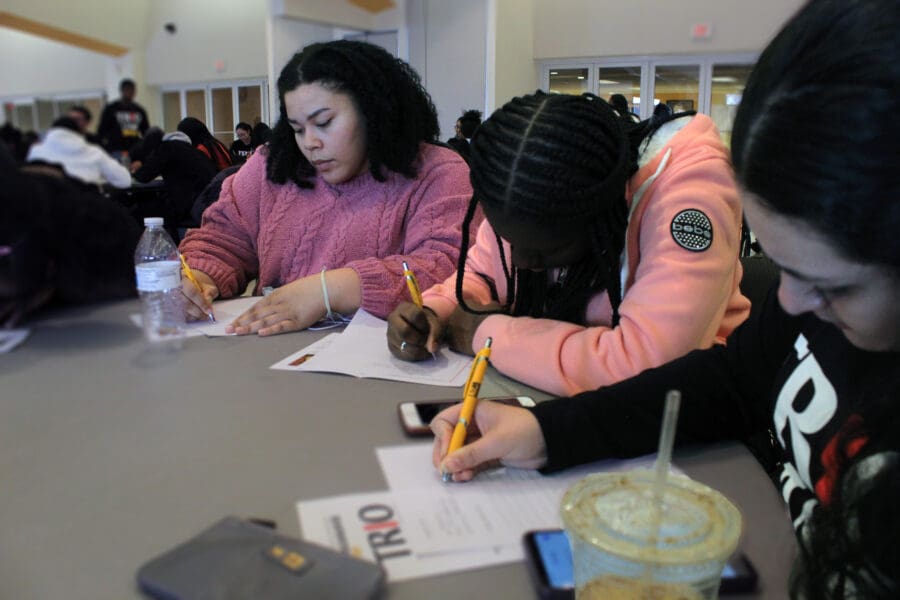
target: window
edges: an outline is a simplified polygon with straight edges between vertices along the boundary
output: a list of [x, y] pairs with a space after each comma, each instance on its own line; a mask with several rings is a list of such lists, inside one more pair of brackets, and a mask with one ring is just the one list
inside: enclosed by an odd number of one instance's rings
[[232, 100], [232, 88], [217, 88], [212, 90], [212, 121], [213, 125], [210, 129], [214, 136], [220, 141], [228, 147], [234, 141], [235, 113]]
[[718, 64], [713, 66], [711, 81], [710, 115], [719, 129], [726, 144], [730, 147], [731, 134], [733, 121], [745, 86], [751, 70], [752, 65], [734, 65]]
[[620, 94], [625, 97], [628, 102], [630, 110], [633, 114], [640, 116], [641, 92], [641, 65], [635, 66], [621, 66], [599, 67], [597, 73], [596, 92], [598, 96], [608, 101], [614, 94]]
[[252, 126], [260, 122], [268, 122], [267, 86], [265, 80], [254, 80], [224, 84], [220, 83], [201, 85], [194, 84], [175, 88], [166, 88], [162, 90], [162, 103], [164, 127], [167, 132], [175, 131], [181, 119], [189, 116], [197, 118], [204, 122], [215, 137], [229, 147], [234, 139], [234, 127], [241, 121], [248, 123]]
[[263, 115], [262, 102], [263, 94], [260, 93], [259, 86], [241, 86], [237, 88], [237, 96], [238, 100], [237, 107], [237, 122], [246, 122], [252, 126], [268, 119], [263, 119]]
[[757, 55], [741, 54], [724, 56], [656, 57], [629, 57], [610, 59], [580, 59], [546, 62], [541, 65], [541, 88], [552, 93], [578, 94], [590, 91], [607, 100], [614, 94], [622, 94], [628, 101], [631, 111], [644, 119], [651, 117], [656, 104], [663, 103], [677, 111], [692, 110], [710, 115], [721, 130], [726, 144], [730, 139], [731, 124], [748, 75]]
[[581, 68], [565, 69], [561, 68], [549, 70], [549, 84], [548, 88], [551, 93], [571, 94], [581, 94], [590, 90], [588, 78], [589, 68]]
[[69, 108], [74, 105], [83, 105], [92, 112], [92, 120], [88, 127], [89, 132], [95, 132], [105, 103], [105, 94], [100, 91], [35, 97], [21, 97], [13, 99], [0, 99], [4, 107], [4, 120], [22, 131], [34, 131], [42, 133], [49, 129], [53, 121], [60, 117], [65, 116]]
[[676, 65], [670, 66], [660, 65], [655, 67], [652, 92], [653, 96], [653, 107], [660, 103], [667, 105], [674, 113], [690, 111], [699, 111], [699, 81], [700, 69], [699, 65]]
[[180, 120], [182, 113], [180, 95], [179, 91], [171, 91], [162, 93], [163, 128], [165, 132], [170, 132], [175, 131]]

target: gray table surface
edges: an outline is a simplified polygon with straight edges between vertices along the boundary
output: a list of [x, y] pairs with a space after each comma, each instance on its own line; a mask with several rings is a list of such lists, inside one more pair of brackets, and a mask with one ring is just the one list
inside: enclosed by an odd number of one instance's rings
[[[227, 514], [274, 519], [285, 534], [299, 535], [295, 501], [386, 489], [373, 448], [408, 442], [397, 421], [396, 405], [400, 400], [454, 398], [459, 390], [333, 375], [269, 370], [270, 365], [323, 335], [307, 331], [274, 337], [189, 338], [180, 353], [164, 355], [150, 351], [127, 316], [138, 311], [137, 300], [52, 312], [33, 324], [32, 336], [14, 352], [0, 356], [0, 600], [140, 598], [133, 577], [140, 564], [195, 534]], [[748, 452], [737, 444], [677, 451], [675, 463], [693, 477], [720, 490], [737, 503], [746, 521], [741, 547], [761, 574], [760, 589], [753, 597], [782, 598], [796, 545], [780, 495]], [[523, 562], [388, 585], [390, 599], [440, 598], [527, 598], [535, 596]], [[542, 400], [546, 397], [491, 371], [482, 395], [527, 392]]]

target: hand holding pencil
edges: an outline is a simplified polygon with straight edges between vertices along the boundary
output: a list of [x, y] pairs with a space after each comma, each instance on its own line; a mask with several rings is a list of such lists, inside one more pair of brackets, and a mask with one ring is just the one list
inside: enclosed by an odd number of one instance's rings
[[179, 252], [179, 257], [181, 261], [185, 278], [182, 285], [182, 292], [189, 301], [185, 306], [185, 314], [193, 320], [207, 320], [216, 322], [211, 303], [218, 294], [218, 290], [209, 276], [202, 272], [192, 270], [183, 256]]
[[[463, 446], [465, 442], [469, 426], [474, 417], [475, 409], [478, 402], [478, 394], [488, 367], [491, 350], [492, 338], [488, 337], [483, 347], [476, 355], [467, 381], [464, 387], [463, 396], [463, 403], [447, 449], [448, 454], [457, 450]], [[442, 471], [442, 481], [447, 482], [452, 480], [452, 473], [448, 471]]]
[[[479, 471], [501, 465], [515, 468], [534, 469], [544, 466], [547, 460], [546, 447], [540, 426], [534, 414], [525, 408], [485, 400], [469, 404], [474, 407], [472, 415], [466, 416], [466, 403], [457, 404], [444, 410], [433, 419], [430, 426], [435, 436], [432, 459], [434, 465], [440, 472], [444, 481], [464, 482], [472, 479]], [[464, 427], [464, 441], [469, 442], [456, 449], [451, 439], [461, 426], [460, 417], [464, 417], [468, 425]]]
[[405, 279], [413, 302], [420, 309], [424, 307], [421, 292], [415, 275], [409, 267], [407, 261], [402, 261], [403, 274]]
[[403, 276], [409, 291], [412, 302], [401, 302], [387, 318], [388, 325], [387, 338], [389, 351], [397, 358], [407, 361], [418, 361], [434, 358], [434, 353], [438, 350], [444, 331], [444, 325], [435, 313], [424, 305], [418, 281], [406, 261], [402, 262]]

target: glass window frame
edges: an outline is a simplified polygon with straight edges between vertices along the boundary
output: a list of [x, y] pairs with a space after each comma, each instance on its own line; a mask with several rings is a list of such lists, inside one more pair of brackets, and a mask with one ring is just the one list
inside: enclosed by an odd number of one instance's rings
[[261, 120], [271, 126], [268, 99], [268, 80], [264, 77], [254, 79], [228, 80], [202, 83], [190, 83], [171, 86], [159, 86], [159, 98], [160, 106], [163, 106], [163, 94], [178, 92], [179, 99], [180, 120], [187, 116], [187, 92], [204, 91], [204, 104], [205, 114], [203, 120], [210, 132], [214, 132], [214, 119], [213, 90], [219, 90], [225, 88], [231, 88], [232, 108], [231, 118], [235, 126], [239, 121], [239, 88], [260, 86], [260, 104]]
[[598, 73], [601, 68], [630, 67], [641, 67], [640, 119], [647, 119], [652, 115], [654, 106], [656, 66], [699, 66], [698, 101], [697, 112], [709, 115], [710, 111], [712, 90], [712, 71], [716, 64], [739, 65], [753, 65], [758, 59], [759, 53], [732, 53], [731, 54], [681, 55], [631, 56], [604, 58], [549, 60], [539, 62], [540, 82], [540, 90], [549, 91], [550, 70], [561, 69], [588, 68], [588, 89], [596, 92], [598, 88]]
[[[32, 118], [30, 123], [20, 123], [15, 108], [10, 115], [12, 119], [7, 119], [5, 108], [3, 122], [9, 122], [15, 127], [23, 131], [33, 131], [41, 133], [45, 132], [46, 128], [42, 130], [39, 126], [38, 103], [50, 103], [52, 108], [52, 121], [63, 115], [60, 105], [65, 104], [80, 104], [87, 100], [99, 100], [101, 106], [105, 106], [107, 102], [107, 97], [104, 90], [88, 90], [77, 92], [68, 92], [52, 94], [38, 94], [27, 96], [18, 96], [0, 97], [0, 102], [4, 107], [10, 105], [14, 107], [30, 106]], [[92, 122], [92, 129], [96, 128], [100, 115], [94, 114]]]

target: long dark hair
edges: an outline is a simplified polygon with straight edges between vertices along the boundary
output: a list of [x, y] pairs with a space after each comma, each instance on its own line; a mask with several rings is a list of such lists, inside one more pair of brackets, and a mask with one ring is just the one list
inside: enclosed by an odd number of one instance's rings
[[829, 240], [850, 259], [900, 268], [900, 143], [900, 36], [900, 3], [888, 0], [820, 0], [806, 6], [765, 50], [748, 80], [734, 124], [732, 136], [732, 156], [739, 182], [769, 209], [786, 216], [800, 218]]
[[638, 146], [652, 131], [647, 123], [630, 125], [619, 117], [608, 103], [593, 95], [552, 95], [539, 92], [532, 95], [515, 98], [494, 113], [475, 132], [471, 147], [471, 179], [474, 191], [464, 225], [457, 279], [457, 299], [465, 311], [476, 312], [467, 306], [462, 295], [462, 283], [469, 239], [468, 231], [478, 203], [510, 218], [588, 231], [594, 250], [580, 262], [566, 267], [566, 276], [551, 287], [545, 273], [534, 273], [508, 264], [499, 235], [497, 239], [507, 285], [505, 312], [518, 316], [546, 317], [578, 323], [584, 323], [586, 305], [591, 297], [602, 290], [607, 290], [614, 311], [613, 324], [618, 323], [618, 308], [621, 302], [620, 257], [624, 248], [628, 214], [625, 192], [628, 179], [637, 169]]
[[[763, 52], [749, 79], [732, 130], [732, 153], [738, 182], [771, 212], [802, 221], [852, 261], [884, 266], [896, 272], [900, 266], [900, 118], [900, 4], [893, 0], [815, 0], [802, 8]], [[897, 575], [900, 558], [895, 537], [899, 526], [896, 507], [900, 500], [900, 459], [897, 452], [900, 429], [896, 392], [900, 385], [896, 368], [897, 353], [880, 353], [871, 359], [886, 376], [854, 382], [853, 398], [848, 403], [856, 414], [833, 443], [841, 464], [831, 501], [815, 509], [800, 530], [800, 554], [791, 578], [791, 595], [798, 598], [897, 598], [900, 594]]]
[[203, 146], [207, 151], [211, 161], [218, 171], [221, 165], [230, 165], [232, 161], [230, 153], [228, 149], [224, 144], [214, 137], [203, 122], [196, 118], [192, 117], [186, 117], [179, 122], [177, 129], [190, 137], [193, 146]]
[[284, 95], [303, 84], [318, 83], [327, 89], [349, 95], [360, 113], [365, 124], [367, 155], [372, 176], [378, 181], [385, 181], [384, 169], [399, 173], [408, 178], [416, 177], [415, 163], [422, 142], [434, 142], [440, 134], [436, 111], [430, 97], [421, 84], [419, 77], [409, 65], [381, 48], [364, 42], [338, 40], [333, 42], [312, 44], [293, 57], [282, 70], [277, 83], [280, 105], [280, 118], [272, 130], [267, 167], [267, 177], [278, 184], [292, 181], [301, 187], [311, 187], [315, 169], [305, 158], [297, 145], [294, 130], [287, 121]]

